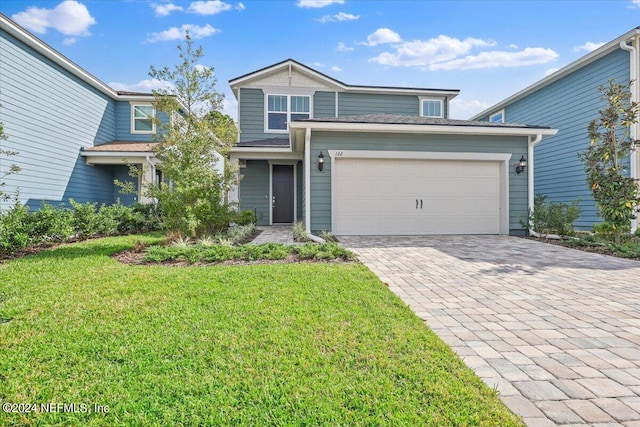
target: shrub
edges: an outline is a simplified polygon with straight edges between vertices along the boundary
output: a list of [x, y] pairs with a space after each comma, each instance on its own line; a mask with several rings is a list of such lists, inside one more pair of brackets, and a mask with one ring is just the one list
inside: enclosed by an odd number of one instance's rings
[[304, 222], [300, 221], [299, 221], [294, 224], [293, 228], [293, 232], [294, 240], [297, 241], [306, 241], [307, 239], [307, 235], [306, 228]]
[[10, 254], [31, 244], [31, 224], [28, 217], [30, 212], [26, 206], [17, 203], [10, 209], [0, 213], [0, 252]]
[[99, 227], [97, 215], [97, 203], [80, 203], [70, 198], [70, 203], [72, 207], [72, 224], [76, 234], [79, 239], [85, 239], [90, 237], [97, 233]]
[[31, 243], [35, 244], [43, 242], [60, 242], [68, 239], [74, 234], [73, 221], [73, 217], [71, 211], [61, 206], [55, 207], [44, 202], [39, 210], [29, 213], [27, 220], [31, 222]]
[[236, 214], [233, 220], [237, 225], [243, 225], [256, 224], [256, 218], [254, 212], [249, 210], [245, 210], [245, 211]]
[[[570, 204], [566, 203], [548, 202], [546, 196], [538, 193], [535, 198], [533, 214], [529, 216], [530, 223], [532, 223], [535, 231], [541, 234], [557, 234], [563, 236], [569, 236], [574, 234], [573, 225], [575, 221], [579, 216], [581, 211], [578, 206], [579, 200], [575, 200]], [[523, 224], [528, 230], [529, 224]]]

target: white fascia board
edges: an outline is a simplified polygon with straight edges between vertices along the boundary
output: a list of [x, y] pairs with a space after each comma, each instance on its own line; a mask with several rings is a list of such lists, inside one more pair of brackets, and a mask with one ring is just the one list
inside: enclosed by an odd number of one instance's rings
[[233, 153], [243, 153], [247, 152], [268, 153], [288, 153], [292, 152], [290, 147], [283, 148], [261, 147], [236, 147], [231, 147], [230, 152]]
[[302, 152], [293, 153], [289, 152], [283, 153], [274, 152], [246, 151], [241, 152], [230, 152], [230, 160], [238, 159], [253, 160], [302, 160], [303, 158]]
[[356, 92], [394, 94], [445, 96], [452, 99], [459, 94], [458, 90], [421, 89], [419, 88], [386, 87], [366, 86], [353, 86], [343, 83], [328, 76], [322, 74], [302, 64], [290, 60], [285, 62], [275, 65], [237, 79], [229, 81], [230, 86], [237, 98], [238, 89], [245, 83], [259, 78], [280, 69], [287, 68], [290, 66], [300, 68], [306, 73], [344, 92]]
[[103, 151], [105, 152], [97, 151], [81, 151], [79, 155], [86, 157], [144, 157], [148, 156], [151, 157], [155, 157], [155, 153], [153, 151], [133, 152], [111, 152]]
[[437, 134], [491, 135], [529, 136], [533, 135], [554, 136], [558, 131], [557, 129], [525, 128], [512, 128], [489, 126], [483, 127], [471, 126], [433, 125], [387, 124], [349, 123], [315, 122], [316, 123], [293, 122], [289, 125], [291, 129], [298, 129], [309, 128], [315, 131], [367, 132], [406, 133]]
[[30, 33], [2, 14], [0, 14], [0, 28], [44, 56], [101, 92], [114, 99], [118, 98], [117, 92], [107, 85], [52, 48], [41, 40]]
[[518, 92], [513, 95], [486, 109], [470, 118], [470, 120], [475, 120], [501, 109], [514, 102], [543, 87], [556, 81], [577, 70], [618, 49], [621, 41], [625, 41], [640, 34], [640, 29], [636, 28], [571, 63], [557, 71]]
[[358, 150], [327, 150], [331, 159], [338, 158], [376, 159], [419, 160], [459, 160], [482, 161], [510, 161], [512, 153], [457, 152], [403, 151], [380, 151]]

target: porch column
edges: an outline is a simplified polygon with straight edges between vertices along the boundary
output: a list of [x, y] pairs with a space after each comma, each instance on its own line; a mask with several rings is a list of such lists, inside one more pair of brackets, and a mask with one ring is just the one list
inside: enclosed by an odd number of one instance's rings
[[153, 202], [153, 199], [147, 196], [147, 192], [149, 188], [149, 186], [153, 184], [155, 180], [155, 166], [147, 158], [147, 161], [142, 163], [142, 175], [140, 179], [139, 194], [139, 202], [143, 204], [148, 204]]

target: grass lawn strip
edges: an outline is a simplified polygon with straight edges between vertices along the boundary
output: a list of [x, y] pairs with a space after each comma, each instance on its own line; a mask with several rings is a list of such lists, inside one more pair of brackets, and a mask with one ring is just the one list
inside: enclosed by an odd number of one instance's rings
[[344, 264], [316, 263], [185, 268], [123, 265], [109, 255], [133, 247], [140, 238], [147, 244], [158, 243], [161, 238], [133, 236], [103, 239], [65, 246], [0, 265], [0, 317], [13, 320], [0, 325], [0, 401], [20, 403], [67, 403], [108, 405], [109, 413], [1, 413], [0, 424], [10, 426], [48, 425], [81, 426], [148, 425], [340, 425], [521, 426], [520, 422], [499, 400], [422, 322], [367, 269], [358, 263]]

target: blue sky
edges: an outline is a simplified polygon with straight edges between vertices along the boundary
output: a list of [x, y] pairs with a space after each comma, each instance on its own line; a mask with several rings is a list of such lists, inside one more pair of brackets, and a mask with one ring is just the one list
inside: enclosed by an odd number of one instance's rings
[[288, 58], [292, 58], [349, 84], [461, 89], [460, 95], [452, 103], [452, 118], [467, 118], [577, 59], [596, 47], [625, 33], [640, 24], [640, 0], [602, 1], [371, 1], [357, 0], [209, 1], [1, 0], [0, 10], [98, 78], [120, 90], [148, 91], [158, 83], [150, 80], [147, 74], [151, 65], [159, 67], [177, 63], [177, 46], [183, 39], [184, 28], [188, 28], [205, 53], [202, 65], [214, 67], [218, 80], [218, 91], [226, 95], [225, 112], [236, 118], [235, 100], [228, 86], [228, 80]]

